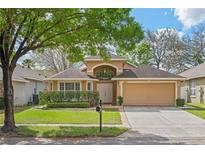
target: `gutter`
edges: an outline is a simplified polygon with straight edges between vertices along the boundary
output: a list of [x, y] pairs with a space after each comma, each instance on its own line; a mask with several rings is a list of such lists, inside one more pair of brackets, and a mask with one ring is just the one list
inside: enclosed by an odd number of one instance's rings
[[91, 81], [98, 81], [98, 79], [86, 78], [49, 78], [42, 80], [45, 81], [49, 81], [56, 80], [60, 80], [67, 81], [65, 80], [71, 81], [80, 80], [80, 81], [84, 80]]
[[162, 80], [167, 80], [165, 81], [170, 80], [174, 80], [178, 81], [176, 80], [184, 81], [187, 79], [185, 78], [112, 78], [111, 80], [117, 81], [118, 80], [124, 80], [122, 81], [131, 80], [137, 81], [144, 80], [142, 81], [153, 80], [157, 81]]

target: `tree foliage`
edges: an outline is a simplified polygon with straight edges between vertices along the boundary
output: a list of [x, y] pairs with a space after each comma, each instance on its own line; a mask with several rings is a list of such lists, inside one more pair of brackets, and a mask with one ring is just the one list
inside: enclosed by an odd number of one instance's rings
[[60, 46], [67, 49], [68, 56], [71, 61], [78, 61], [83, 59], [85, 55], [95, 55], [97, 54], [103, 57], [106, 57], [106, 53], [109, 46], [112, 46], [116, 48], [118, 52], [123, 50], [130, 51], [135, 47], [136, 42], [139, 42], [143, 37], [143, 32], [140, 26], [130, 15], [131, 9], [22, 9], [19, 8], [15, 9], [0, 9], [0, 55], [2, 67], [4, 92], [5, 110], [5, 117], [3, 131], [12, 131], [15, 127], [13, 107], [13, 95], [12, 74], [20, 57], [24, 56], [30, 51], [34, 51], [43, 52], [45, 48], [52, 49]]
[[151, 59], [153, 58], [152, 52], [151, 51], [150, 46], [147, 42], [143, 41], [137, 44], [136, 45], [135, 49], [131, 51], [126, 54], [127, 57], [130, 62], [131, 63], [137, 66], [140, 65], [145, 64], [149, 64]]

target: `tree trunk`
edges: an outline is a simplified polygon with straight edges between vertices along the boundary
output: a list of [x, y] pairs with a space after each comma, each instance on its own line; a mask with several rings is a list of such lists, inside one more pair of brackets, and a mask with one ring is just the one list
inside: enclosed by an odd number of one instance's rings
[[4, 105], [5, 109], [4, 115], [5, 113], [4, 126], [2, 127], [2, 131], [7, 132], [13, 131], [16, 127], [15, 125], [14, 114], [14, 101], [13, 96], [14, 98], [14, 92], [12, 82], [12, 78], [13, 70], [10, 70], [9, 67], [4, 65], [2, 68], [3, 74], [3, 78], [4, 94]]

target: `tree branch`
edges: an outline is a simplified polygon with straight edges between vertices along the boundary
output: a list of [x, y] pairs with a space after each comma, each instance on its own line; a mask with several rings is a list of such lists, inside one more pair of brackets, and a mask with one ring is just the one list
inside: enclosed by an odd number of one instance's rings
[[27, 18], [27, 15], [25, 15], [24, 18], [20, 24], [15, 34], [12, 42], [9, 50], [11, 53], [14, 48], [16, 41], [18, 37], [19, 33], [21, 30], [23, 26], [23, 25], [25, 22]]
[[80, 13], [76, 13], [74, 14], [69, 16], [65, 19], [66, 18], [62, 19], [61, 19], [57, 21], [52, 25], [49, 27], [45, 29], [40, 33], [36, 36], [34, 38], [33, 42], [30, 44], [35, 44], [40, 37], [44, 34], [52, 29], [56, 26], [62, 23], [66, 20], [69, 21], [67, 20], [71, 20], [77, 18], [82, 18], [86, 16], [92, 16], [90, 14]]
[[71, 32], [76, 31], [84, 27], [88, 26], [87, 23], [86, 25], [80, 26], [79, 26], [76, 28], [65, 31], [60, 33], [55, 33], [57, 34], [52, 35], [49, 37], [43, 40], [42, 43], [44, 43], [58, 36], [63, 35], [64, 35]]

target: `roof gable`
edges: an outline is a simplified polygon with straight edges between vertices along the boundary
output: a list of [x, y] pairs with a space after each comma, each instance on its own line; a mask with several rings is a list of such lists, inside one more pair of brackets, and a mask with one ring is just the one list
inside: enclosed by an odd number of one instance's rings
[[191, 79], [192, 78], [196, 78], [205, 77], [205, 63], [204, 63], [202, 64], [201, 64], [195, 67], [189, 69], [179, 74], [180, 75]]

